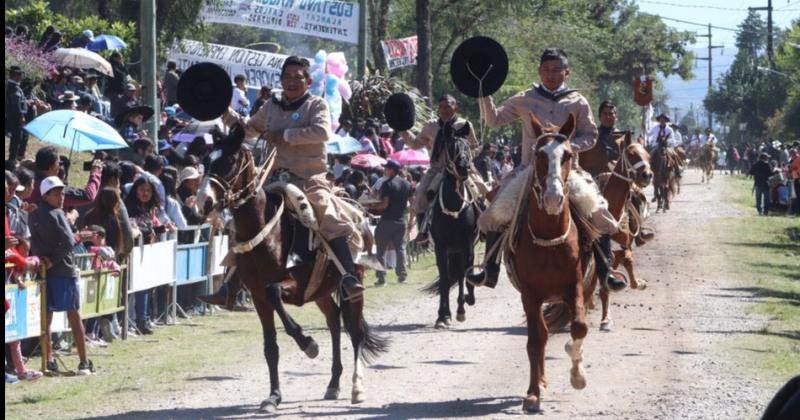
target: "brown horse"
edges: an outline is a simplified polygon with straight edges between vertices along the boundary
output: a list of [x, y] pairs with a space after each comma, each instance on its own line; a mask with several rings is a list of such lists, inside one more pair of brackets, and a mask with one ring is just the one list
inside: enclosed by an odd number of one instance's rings
[[680, 162], [679, 162], [676, 154], [668, 146], [657, 146], [652, 155], [651, 161], [653, 173], [654, 201], [657, 201], [657, 207], [656, 212], [669, 210], [672, 196], [678, 192], [678, 174]]
[[[231, 135], [219, 144], [210, 157], [210, 162], [197, 202], [201, 204], [200, 213], [209, 214], [229, 208], [234, 218], [236, 242], [242, 246], [235, 255], [237, 275], [250, 292], [263, 329], [264, 353], [269, 369], [270, 396], [261, 403], [261, 411], [274, 413], [282, 400], [278, 371], [279, 351], [273, 314], [278, 314], [288, 334], [310, 358], [315, 358], [320, 350], [313, 338], [305, 335], [302, 329], [285, 310], [284, 303], [300, 306], [314, 301], [325, 316], [331, 335], [333, 350], [332, 376], [323, 398], [333, 400], [338, 399], [340, 387], [339, 382], [342, 372], [340, 341], [342, 320], [352, 340], [355, 359], [351, 403], [364, 402], [363, 363], [387, 350], [387, 341], [373, 333], [362, 316], [364, 299], [352, 300], [335, 299], [339, 286], [339, 273], [329, 262], [318, 288], [311, 285], [314, 256], [308, 261], [287, 269], [287, 262], [295, 248], [291, 245], [298, 229], [302, 229], [298, 222], [286, 214], [281, 217], [284, 197], [276, 194], [267, 194], [260, 184], [253, 157], [248, 149], [242, 146], [245, 131], [239, 124], [231, 129]], [[296, 235], [299, 240], [309, 236], [307, 232]], [[363, 267], [359, 267], [359, 276], [363, 276]]]
[[548, 336], [548, 328], [542, 310], [543, 303], [563, 302], [571, 319], [571, 340], [565, 348], [572, 361], [571, 383], [574, 388], [581, 389], [587, 385], [582, 364], [582, 344], [588, 330], [585, 320], [582, 255], [579, 245], [578, 230], [571, 216], [567, 188], [567, 180], [570, 173], [574, 156], [569, 140], [575, 130], [575, 117], [571, 114], [560, 129], [544, 129], [534, 115], [530, 115], [537, 141], [535, 145], [530, 198], [527, 204], [527, 212], [521, 215], [521, 227], [515, 235], [513, 252], [508, 260], [512, 280], [520, 292], [527, 320], [528, 330], [527, 350], [530, 366], [530, 384], [522, 408], [528, 412], [539, 412], [541, 392], [546, 383], [544, 371], [545, 349]]
[[[607, 179], [599, 182], [602, 186], [603, 195], [608, 202], [609, 210], [616, 220], [621, 221], [628, 220], [616, 234], [612, 235], [612, 239], [620, 245], [622, 249], [614, 251], [614, 269], [621, 264], [625, 267], [631, 288], [636, 289], [644, 289], [646, 283], [639, 283], [636, 278], [633, 267], [632, 245], [637, 233], [631, 230], [631, 226], [636, 221], [637, 230], [641, 228], [641, 220], [632, 221], [631, 217], [635, 217], [639, 214], [628, 210], [633, 207], [630, 202], [632, 188], [634, 183], [641, 188], [646, 188], [654, 177], [649, 165], [650, 156], [644, 147], [638, 142], [632, 141], [631, 134], [628, 130], [625, 134], [620, 146], [620, 157], [615, 164], [613, 172]], [[600, 295], [602, 306], [602, 319], [600, 329], [604, 331], [610, 331], [612, 325], [608, 310], [609, 306], [609, 290], [601, 286]], [[586, 294], [587, 306], [591, 306], [592, 295], [597, 285], [597, 279], [594, 275], [592, 281]]]
[[699, 151], [697, 161], [702, 172], [701, 183], [710, 182], [714, 174], [714, 169], [718, 156], [715, 148], [712, 144], [708, 143], [700, 147]]

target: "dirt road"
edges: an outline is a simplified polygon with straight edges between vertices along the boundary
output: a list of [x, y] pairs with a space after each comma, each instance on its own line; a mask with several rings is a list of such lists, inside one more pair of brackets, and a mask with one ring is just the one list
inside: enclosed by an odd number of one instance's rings
[[[717, 179], [711, 186], [699, 184], [699, 172], [687, 171], [681, 195], [674, 201], [671, 212], [651, 216], [650, 223], [659, 233], [654, 241], [636, 251], [638, 274], [650, 284], [646, 291], [626, 291], [613, 296], [614, 332], [599, 332], [599, 311], [590, 312], [591, 330], [583, 348], [589, 386], [579, 392], [569, 387], [569, 360], [563, 350], [567, 334], [552, 336], [547, 347], [547, 373], [550, 385], [542, 405], [544, 418], [641, 419], [664, 418], [732, 419], [757, 418], [771, 395], [768, 386], [743, 374], [741, 361], [726, 359], [724, 342], [729, 336], [760, 330], [765, 320], [744, 315], [742, 296], [722, 288], [735, 285], [726, 274], [709, 222], [713, 217], [730, 216], [736, 210], [717, 199], [722, 185]], [[528, 386], [528, 364], [525, 350], [526, 334], [519, 295], [504, 278], [496, 290], [479, 290], [477, 306], [468, 309], [466, 321], [445, 332], [432, 329], [436, 311], [436, 299], [423, 297], [367, 314], [370, 321], [393, 340], [390, 352], [366, 371], [367, 402], [356, 406], [349, 403], [352, 360], [346, 359], [341, 400], [332, 402], [321, 400], [327, 382], [330, 363], [327, 333], [314, 333], [323, 350], [317, 360], [308, 360], [297, 348], [282, 346], [281, 360], [283, 401], [279, 413], [285, 417], [397, 418], [500, 417], [522, 415], [521, 400]], [[151, 412], [127, 413], [119, 417], [226, 418], [259, 417], [257, 410], [268, 389], [265, 363], [263, 359], [242, 361], [241, 369], [230, 374], [238, 379], [208, 383], [205, 393], [169, 396]]]

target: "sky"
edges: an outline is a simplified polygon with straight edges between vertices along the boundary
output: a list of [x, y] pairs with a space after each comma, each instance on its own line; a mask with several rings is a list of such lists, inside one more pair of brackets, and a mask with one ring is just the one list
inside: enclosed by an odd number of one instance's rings
[[[719, 28], [712, 28], [712, 44], [725, 47], [713, 50], [712, 57], [712, 78], [714, 82], [731, 65], [736, 53], [735, 43], [736, 31], [721, 28], [738, 29], [738, 25], [747, 17], [749, 7], [766, 7], [769, 0], [634, 0], [640, 11], [661, 16], [666, 24], [677, 29], [695, 32], [706, 35], [708, 22]], [[670, 77], [665, 82], [665, 88], [670, 95], [669, 106], [678, 108], [678, 115], [681, 119], [693, 103], [695, 108], [701, 107], [708, 86], [708, 61], [696, 59], [694, 72], [695, 80], [684, 81], [676, 77]], [[800, 0], [773, 0], [773, 25], [777, 28], [788, 28], [792, 20], [800, 18]], [[698, 38], [695, 45], [690, 46], [697, 57], [706, 57], [708, 41], [706, 37]], [[766, 21], [767, 11], [761, 11], [762, 18]], [[698, 23], [703, 26], [675, 21], [676, 20]], [[676, 111], [670, 110], [669, 115], [674, 117]]]

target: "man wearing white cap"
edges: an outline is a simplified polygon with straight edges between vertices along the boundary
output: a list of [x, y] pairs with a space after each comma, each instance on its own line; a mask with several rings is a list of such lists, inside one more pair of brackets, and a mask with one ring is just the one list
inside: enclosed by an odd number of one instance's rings
[[49, 176], [40, 183], [41, 202], [37, 209], [30, 214], [29, 221], [31, 236], [31, 254], [39, 257], [46, 270], [46, 300], [47, 306], [46, 337], [43, 355], [47, 360], [47, 369], [51, 371], [59, 371], [53, 357], [50, 340], [53, 313], [66, 311], [71, 330], [73, 334], [80, 359], [77, 371], [79, 375], [91, 375], [94, 371], [93, 363], [86, 357], [85, 334], [79, 310], [80, 306], [80, 292], [78, 286], [78, 273], [73, 261], [73, 247], [77, 242], [93, 239], [94, 233], [89, 231], [82, 231], [78, 235], [74, 235], [62, 207], [65, 198], [63, 182], [56, 176]]

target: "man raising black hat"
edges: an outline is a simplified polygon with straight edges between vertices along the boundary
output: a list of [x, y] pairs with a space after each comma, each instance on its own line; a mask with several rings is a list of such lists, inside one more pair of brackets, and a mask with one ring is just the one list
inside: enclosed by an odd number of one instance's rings
[[[497, 109], [491, 97], [478, 98], [481, 114], [490, 127], [500, 127], [518, 120], [528, 121], [531, 113], [544, 125], [560, 125], [572, 115], [576, 118], [576, 129], [570, 141], [576, 154], [594, 147], [598, 133], [588, 102], [580, 93], [565, 86], [570, 73], [568, 57], [560, 48], [548, 48], [541, 55], [538, 70], [540, 82], [533, 87], [510, 98]], [[619, 224], [607, 208], [607, 203], [595, 185], [585, 185], [578, 190], [595, 191], [597, 203], [603, 203], [592, 214], [591, 222], [605, 237], [599, 247], [595, 247], [598, 278], [612, 290], [619, 290], [625, 287], [625, 282], [610, 275], [609, 262], [605, 256], [611, 255], [609, 236], [619, 231]], [[517, 202], [523, 183], [508, 183], [513, 176], [508, 176], [503, 180], [504, 187], [500, 189], [492, 205], [479, 217], [479, 227], [487, 234], [486, 249], [497, 249], [494, 244], [512, 221], [514, 214], [502, 210], [505, 206], [495, 205], [499, 202]], [[485, 271], [467, 275], [472, 284], [484, 284], [492, 287], [498, 282], [499, 266], [495, 253], [487, 252]], [[522, 159], [520, 171], [529, 167], [533, 155], [532, 151], [537, 139], [532, 124], [528, 122], [522, 124]], [[576, 167], [569, 182], [585, 184], [593, 184], [592, 176]], [[519, 187], [508, 188], [511, 184]]]
[[419, 234], [415, 240], [421, 243], [427, 241], [428, 237], [426, 215], [430, 205], [427, 192], [436, 190], [441, 179], [441, 171], [447, 164], [445, 153], [443, 153], [447, 143], [453, 141], [455, 137], [465, 137], [476, 155], [480, 146], [471, 123], [465, 119], [458, 117], [458, 104], [455, 98], [449, 94], [442, 94], [439, 99], [438, 118], [425, 124], [419, 134], [415, 136], [406, 130], [398, 131], [407, 146], [413, 149], [427, 148], [431, 152], [430, 168], [420, 181], [415, 191], [414, 211], [418, 214], [417, 220], [421, 223]]

